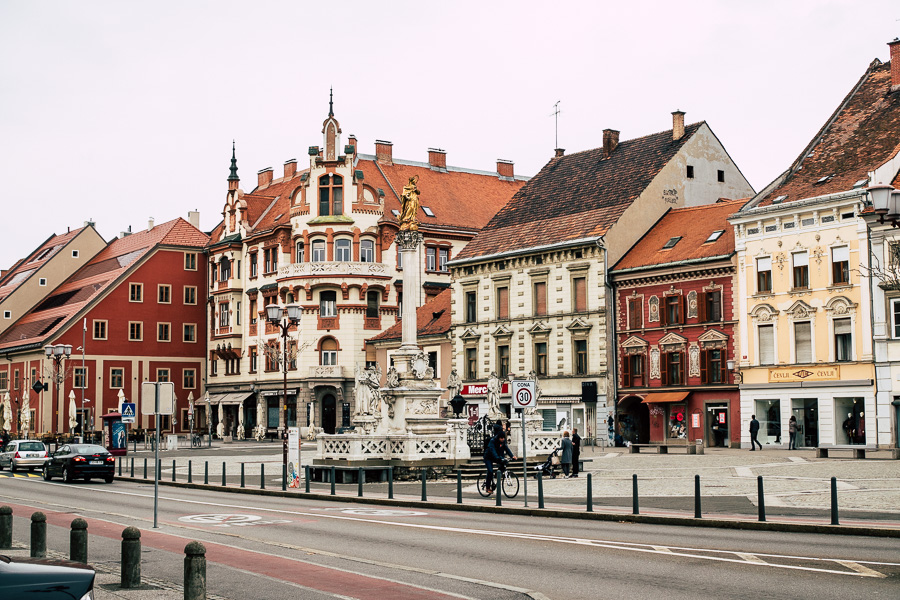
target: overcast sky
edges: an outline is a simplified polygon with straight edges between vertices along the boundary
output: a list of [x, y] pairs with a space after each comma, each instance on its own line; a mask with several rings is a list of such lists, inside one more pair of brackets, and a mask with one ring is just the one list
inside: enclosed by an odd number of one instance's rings
[[625, 140], [671, 128], [671, 111], [685, 110], [687, 122], [707, 121], [757, 191], [789, 165], [875, 58], [888, 61], [887, 42], [900, 34], [900, 4], [896, 1], [857, 1], [555, 2], [447, 2], [151, 1], [139, 2], [0, 0], [0, 192], [4, 197], [0, 233], [0, 266], [6, 269], [49, 236], [93, 219], [107, 241], [126, 228], [145, 229], [150, 216], [160, 223], [199, 209], [202, 229], [210, 230], [221, 217], [233, 138], [236, 142], [241, 188], [252, 190], [259, 170], [272, 166], [277, 177], [288, 158], [307, 165], [307, 147], [321, 144], [321, 125], [327, 114], [329, 86], [334, 86], [334, 108], [345, 138], [356, 134], [362, 153], [374, 153], [374, 139], [392, 140], [395, 157], [425, 161], [428, 147], [446, 148], [449, 165], [494, 171], [496, 158], [514, 160], [516, 173], [532, 175], [552, 156], [555, 147], [553, 105], [560, 100], [559, 145], [570, 152], [601, 146], [603, 128], [618, 129]]

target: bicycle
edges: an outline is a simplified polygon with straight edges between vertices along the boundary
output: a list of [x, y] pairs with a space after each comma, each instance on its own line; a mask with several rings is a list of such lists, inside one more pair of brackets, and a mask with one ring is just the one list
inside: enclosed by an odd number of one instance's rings
[[[515, 498], [519, 490], [519, 478], [512, 470], [507, 468], [507, 461], [504, 461], [503, 465], [499, 467], [501, 475], [501, 485], [503, 494], [510, 499]], [[478, 491], [481, 496], [487, 498], [493, 493], [493, 488], [496, 483], [491, 481], [491, 486], [487, 484], [486, 472], [479, 475], [476, 482]]]

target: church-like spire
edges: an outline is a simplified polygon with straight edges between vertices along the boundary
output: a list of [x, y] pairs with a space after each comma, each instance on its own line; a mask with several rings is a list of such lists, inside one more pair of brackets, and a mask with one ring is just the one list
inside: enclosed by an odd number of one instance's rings
[[329, 111], [328, 116], [330, 117], [334, 116], [333, 107], [333, 87], [330, 88], [329, 101]]
[[239, 177], [237, 173], [237, 164], [235, 150], [235, 143], [233, 139], [233, 152], [231, 162], [230, 173], [227, 181], [239, 181]]

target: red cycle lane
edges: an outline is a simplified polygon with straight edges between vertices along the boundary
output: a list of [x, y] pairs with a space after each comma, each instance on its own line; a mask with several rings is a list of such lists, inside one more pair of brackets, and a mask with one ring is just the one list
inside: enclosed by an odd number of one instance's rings
[[[234, 548], [227, 545], [204, 541], [207, 562], [253, 573], [320, 591], [365, 600], [377, 600], [388, 598], [394, 600], [449, 599], [458, 597], [401, 583], [347, 572], [298, 560], [256, 551]], [[191, 538], [141, 528], [141, 546], [183, 555], [184, 548]], [[46, 515], [48, 525], [70, 529], [73, 514], [41, 509], [29, 506], [7, 503], [13, 510], [14, 515], [27, 518], [37, 509]], [[87, 521], [89, 535], [121, 540], [123, 525], [99, 519], [83, 517]]]

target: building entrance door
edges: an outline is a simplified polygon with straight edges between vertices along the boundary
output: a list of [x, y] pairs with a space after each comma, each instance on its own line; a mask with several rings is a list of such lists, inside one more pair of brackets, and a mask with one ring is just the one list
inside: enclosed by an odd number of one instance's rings
[[724, 402], [720, 403], [711, 403], [707, 404], [707, 411], [706, 436], [709, 446], [720, 447], [730, 447], [730, 422], [728, 404]]
[[630, 396], [619, 401], [618, 414], [618, 432], [622, 437], [624, 441], [629, 441], [633, 443], [650, 443], [650, 421], [648, 405], [642, 402], [641, 398], [636, 396]]
[[336, 408], [336, 402], [335, 397], [331, 394], [326, 394], [322, 400], [322, 422], [323, 432], [327, 434], [334, 434], [336, 430], [336, 417], [337, 413]]
[[809, 398], [805, 399], [792, 399], [792, 414], [796, 419], [797, 424], [796, 447], [817, 447], [819, 443], [818, 420], [818, 400], [814, 398]]

